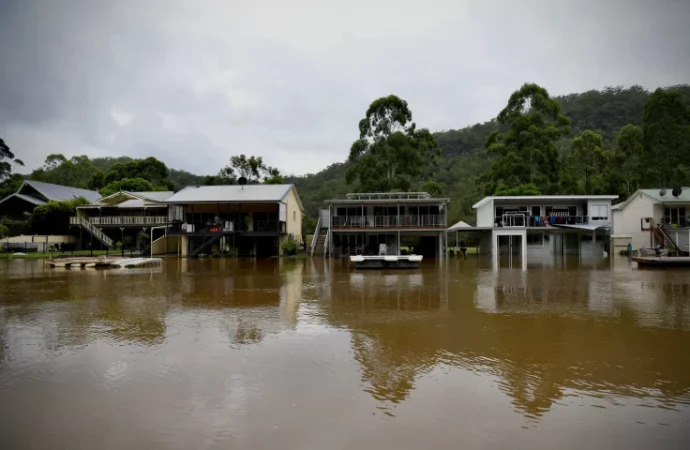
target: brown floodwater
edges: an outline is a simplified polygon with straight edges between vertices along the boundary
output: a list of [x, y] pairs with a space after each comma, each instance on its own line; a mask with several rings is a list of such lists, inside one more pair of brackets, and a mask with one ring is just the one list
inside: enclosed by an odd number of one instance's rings
[[575, 259], [530, 263], [527, 271], [470, 257], [426, 264], [419, 271], [352, 271], [340, 260], [166, 260], [161, 269], [81, 270], [49, 269], [39, 261], [0, 260], [0, 449], [432, 449], [611, 449], [690, 449], [690, 270], [636, 270], [621, 258], [586, 261]]

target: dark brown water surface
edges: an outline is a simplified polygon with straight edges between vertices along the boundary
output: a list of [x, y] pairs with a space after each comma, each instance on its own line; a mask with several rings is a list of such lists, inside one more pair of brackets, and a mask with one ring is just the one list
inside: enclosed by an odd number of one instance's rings
[[473, 258], [426, 265], [421, 270], [354, 272], [340, 261], [306, 260], [167, 260], [162, 269], [82, 270], [48, 269], [40, 261], [0, 260], [0, 449], [472, 449], [476, 448], [545, 449], [689, 449], [690, 441], [690, 271], [643, 271], [629, 267], [624, 259], [584, 262], [576, 259], [529, 265], [527, 272]]

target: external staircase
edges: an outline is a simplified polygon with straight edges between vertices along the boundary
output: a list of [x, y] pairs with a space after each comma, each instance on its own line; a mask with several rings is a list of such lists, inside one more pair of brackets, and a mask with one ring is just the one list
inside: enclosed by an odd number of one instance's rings
[[330, 215], [329, 210], [323, 209], [319, 211], [319, 218], [314, 233], [310, 249], [311, 256], [328, 256], [328, 252], [330, 232]]
[[89, 233], [103, 244], [108, 247], [113, 248], [114, 244], [113, 240], [106, 235], [97, 227], [93, 223], [87, 219], [82, 217], [70, 217], [70, 225], [77, 225], [89, 232]]

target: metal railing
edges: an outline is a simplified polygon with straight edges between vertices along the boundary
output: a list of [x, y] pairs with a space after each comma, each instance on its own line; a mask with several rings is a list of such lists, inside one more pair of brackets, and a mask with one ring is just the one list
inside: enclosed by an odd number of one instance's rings
[[533, 216], [526, 213], [515, 213], [511, 214], [504, 214], [494, 219], [494, 224], [499, 227], [549, 227], [553, 225], [585, 225], [590, 223], [590, 218], [587, 216], [573, 216], [561, 215], [539, 216]]
[[124, 225], [163, 225], [168, 223], [168, 216], [102, 216], [100, 217], [90, 217], [88, 220], [95, 225], [113, 225], [117, 226]]
[[75, 225], [80, 225], [88, 231], [95, 237], [104, 244], [109, 247], [113, 247], [114, 243], [113, 240], [103, 233], [100, 229], [95, 226], [87, 219], [82, 218], [78, 217], [70, 217], [70, 224]]
[[342, 228], [375, 228], [379, 227], [386, 228], [397, 227], [395, 228], [414, 227], [445, 227], [444, 215], [386, 215], [384, 216], [335, 216], [331, 218], [331, 223], [333, 227]]

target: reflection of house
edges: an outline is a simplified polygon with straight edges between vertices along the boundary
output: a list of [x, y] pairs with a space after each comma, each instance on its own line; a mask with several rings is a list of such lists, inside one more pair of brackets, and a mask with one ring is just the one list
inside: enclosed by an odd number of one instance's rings
[[94, 191], [40, 182], [26, 179], [17, 192], [1, 200], [0, 201], [0, 217], [5, 216], [12, 218], [19, 219], [24, 218], [24, 213], [31, 213], [35, 207], [51, 201], [67, 201], [82, 197], [89, 201], [95, 201], [101, 197], [99, 193]]
[[682, 189], [675, 197], [673, 189], [642, 189], [637, 191], [624, 202], [613, 206], [613, 235], [630, 236], [633, 249], [654, 246], [661, 243], [663, 238], [659, 233], [652, 233], [657, 225], [662, 225], [668, 235], [678, 246], [681, 250], [688, 251], [688, 247], [690, 232], [690, 216], [687, 215], [690, 210], [690, 187]]
[[432, 198], [428, 193], [359, 193], [347, 195], [345, 199], [329, 200], [329, 209], [320, 215], [320, 221], [315, 234], [313, 248], [317, 247], [318, 239], [321, 229], [326, 230], [326, 252], [335, 256], [347, 256], [357, 254], [379, 254], [383, 244], [387, 254], [399, 254], [401, 246], [410, 245], [416, 253], [431, 256], [442, 255], [446, 235], [447, 221], [447, 204], [450, 199]]
[[226, 250], [232, 250], [241, 255], [270, 256], [279, 255], [279, 245], [289, 237], [301, 242], [303, 208], [294, 185], [235, 185], [188, 187], [178, 192], [166, 200], [169, 206], [168, 215], [172, 225], [167, 234], [179, 236], [182, 256], [194, 256], [204, 253], [211, 253]]
[[534, 254], [546, 253], [561, 254], [594, 254], [603, 252], [603, 239], [605, 232], [611, 228], [611, 201], [619, 197], [612, 195], [591, 195], [587, 196], [502, 196], [486, 197], [473, 206], [477, 211], [477, 226], [473, 228], [464, 228], [460, 231], [480, 233], [480, 251], [491, 252], [495, 255], [507, 253]]

